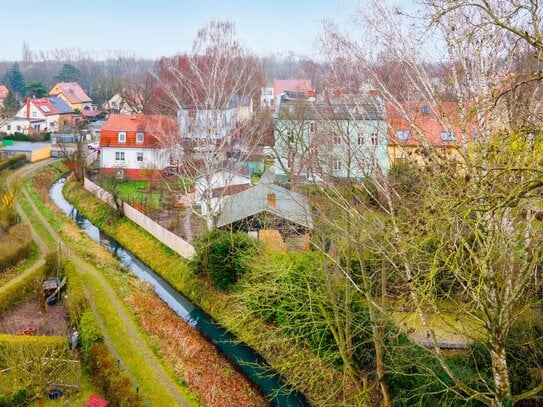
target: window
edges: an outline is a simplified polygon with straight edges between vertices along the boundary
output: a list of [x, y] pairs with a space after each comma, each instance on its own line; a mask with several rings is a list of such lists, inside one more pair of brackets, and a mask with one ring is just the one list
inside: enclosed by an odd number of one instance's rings
[[364, 141], [364, 136], [363, 134], [359, 134], [358, 136], [357, 143], [359, 145], [363, 145], [365, 140]]
[[314, 123], [310, 123], [310, 133], [315, 133], [316, 131], [316, 124]]
[[144, 133], [139, 132], [137, 133], [136, 134], [136, 143], [140, 144], [144, 142]]
[[126, 132], [119, 132], [118, 135], [118, 143], [126, 143]]
[[137, 152], [137, 160], [138, 162], [142, 162], [143, 160], [143, 152]]
[[287, 139], [288, 143], [292, 143], [294, 141], [294, 137], [293, 132], [289, 130], [288, 132], [287, 130]]
[[118, 161], [124, 161], [125, 159], [125, 153], [123, 152], [117, 152], [119, 151], [115, 152], [115, 160]]
[[37, 117], [37, 113], [36, 112], [32, 112], [32, 117], [35, 118]]
[[7, 125], [7, 130], [10, 131], [11, 129], [11, 125]]
[[334, 138], [334, 144], [336, 145], [341, 144], [341, 137], [337, 135], [335, 135]]
[[16, 128], [17, 131], [21, 131], [21, 126], [18, 125]]
[[378, 137], [377, 133], [372, 133], [371, 136], [371, 144], [375, 146], [378, 144]]
[[455, 139], [455, 135], [453, 131], [449, 130], [447, 131], [441, 131], [440, 136], [442, 141], [454, 141]]
[[342, 163], [339, 157], [335, 157], [333, 160], [333, 169], [337, 171], [342, 169]]
[[396, 136], [398, 140], [409, 140], [410, 138], [410, 130], [397, 130], [395, 133]]
[[422, 109], [422, 114], [427, 116], [428, 115], [430, 114], [430, 106], [428, 105], [423, 105], [421, 111]]

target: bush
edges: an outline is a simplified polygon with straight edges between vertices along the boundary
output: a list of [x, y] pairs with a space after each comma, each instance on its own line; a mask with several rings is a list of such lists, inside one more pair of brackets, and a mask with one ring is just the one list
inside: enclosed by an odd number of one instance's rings
[[81, 343], [82, 353], [86, 364], [89, 364], [91, 355], [90, 354], [90, 348], [95, 344], [103, 342], [103, 336], [94, 315], [91, 311], [85, 311], [82, 316], [80, 321], [80, 325], [79, 338]]
[[87, 299], [82, 285], [75, 271], [75, 267], [73, 263], [69, 262], [64, 267], [64, 272], [67, 278], [67, 293], [66, 306], [72, 327], [73, 326], [79, 327], [82, 316], [89, 307]]
[[22, 154], [13, 157], [6, 160], [0, 161], [0, 173], [5, 170], [17, 168], [26, 162], [26, 156]]
[[26, 225], [19, 224], [12, 227], [0, 242], [0, 271], [16, 265], [20, 261], [24, 259], [30, 255], [32, 241], [32, 237], [30, 227]]
[[36, 292], [36, 287], [43, 281], [44, 273], [44, 267], [42, 266], [15, 283], [8, 288], [10, 289], [0, 288], [0, 314], [12, 306], [19, 301]]
[[197, 253], [191, 262], [191, 266], [195, 273], [201, 273], [209, 275], [216, 288], [223, 289], [231, 288], [248, 269], [247, 258], [255, 256], [257, 248], [257, 242], [244, 233], [238, 232], [230, 233], [217, 230], [213, 230], [195, 239], [194, 244]]
[[0, 407], [8, 407], [7, 397], [4, 395], [0, 395]]
[[112, 406], [133, 406], [138, 407], [144, 405], [142, 401], [132, 386], [130, 381], [120, 368], [116, 360], [103, 343], [97, 343], [91, 346], [89, 350], [90, 354], [89, 373], [94, 385], [101, 391]]
[[27, 405], [29, 401], [28, 398], [28, 393], [26, 389], [24, 388], [20, 388], [15, 391], [11, 397], [10, 402], [10, 406], [13, 407], [21, 407]]

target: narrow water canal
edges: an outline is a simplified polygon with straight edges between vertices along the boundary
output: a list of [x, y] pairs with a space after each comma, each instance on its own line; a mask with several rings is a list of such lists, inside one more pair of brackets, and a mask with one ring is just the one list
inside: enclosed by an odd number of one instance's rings
[[189, 324], [197, 329], [223, 353], [239, 369], [277, 406], [307, 406], [308, 404], [305, 398], [301, 393], [289, 390], [287, 385], [279, 374], [271, 372], [264, 359], [248, 346], [239, 342], [235, 336], [214, 321], [209, 315], [172, 287], [169, 283], [147, 266], [137, 259], [135, 255], [125, 249], [114, 239], [99, 229], [84, 217], [63, 197], [62, 190], [66, 178], [62, 178], [52, 185], [50, 195], [55, 204], [66, 214], [75, 220], [79, 226], [94, 240], [116, 255], [130, 270], [142, 280], [153, 285], [158, 296], [164, 301], [182, 318]]

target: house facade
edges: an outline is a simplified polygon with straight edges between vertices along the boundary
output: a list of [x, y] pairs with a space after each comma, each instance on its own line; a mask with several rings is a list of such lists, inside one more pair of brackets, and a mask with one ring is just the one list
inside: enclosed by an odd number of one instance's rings
[[468, 128], [461, 122], [461, 113], [459, 105], [453, 102], [442, 102], [437, 105], [424, 102], [417, 103], [404, 103], [394, 106], [390, 104], [386, 105], [388, 123], [389, 127], [388, 134], [389, 138], [388, 153], [390, 165], [402, 162], [409, 162], [419, 166], [424, 166], [432, 156], [435, 157], [437, 153], [440, 158], [453, 163], [463, 162], [461, 151], [462, 146], [466, 146], [472, 138], [473, 129]]
[[27, 134], [26, 135], [41, 131], [40, 129], [46, 128], [46, 123], [45, 119], [29, 119], [25, 117], [12, 117], [5, 122], [0, 128], [0, 132], [10, 135], [17, 133]]
[[116, 174], [120, 176], [126, 176], [132, 179], [147, 179], [155, 177], [170, 165], [169, 153], [172, 145], [179, 142], [179, 132], [177, 123], [168, 117], [157, 115], [131, 114], [133, 115], [111, 115], [101, 128], [100, 137], [100, 167], [103, 173]]
[[278, 179], [300, 182], [319, 182], [326, 178], [346, 178], [360, 180], [387, 174], [388, 170], [386, 113], [381, 99], [376, 96], [353, 96], [317, 101], [302, 98], [282, 100], [276, 114], [274, 135], [275, 141], [275, 172]]
[[73, 110], [78, 109], [81, 113], [83, 110], [92, 109], [92, 102], [91, 98], [87, 95], [78, 83], [74, 82], [60, 82], [53, 87], [49, 93], [50, 96], [58, 96], [64, 100]]
[[27, 98], [25, 105], [16, 113], [16, 118], [23, 118], [34, 123], [31, 128], [35, 131], [44, 131], [55, 132], [59, 131], [64, 127], [72, 125], [72, 120], [74, 111], [60, 98], [56, 97], [48, 97], [36, 99]]

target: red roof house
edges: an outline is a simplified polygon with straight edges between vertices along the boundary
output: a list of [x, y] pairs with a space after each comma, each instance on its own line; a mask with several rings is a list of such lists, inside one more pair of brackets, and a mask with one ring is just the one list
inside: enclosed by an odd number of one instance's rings
[[134, 179], [144, 179], [155, 176], [170, 165], [169, 150], [180, 143], [179, 125], [175, 120], [166, 116], [137, 114], [127, 115], [121, 115], [113, 114], [103, 125], [100, 135], [100, 146], [101, 150], [100, 161], [100, 168], [106, 173], [119, 173]]
[[2, 101], [8, 96], [9, 92], [8, 88], [4, 85], [0, 85], [0, 101]]
[[307, 92], [312, 90], [311, 85], [311, 79], [288, 79], [284, 80], [278, 79], [274, 79], [274, 99], [276, 99], [278, 95], [286, 91], [294, 91]]

